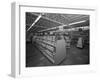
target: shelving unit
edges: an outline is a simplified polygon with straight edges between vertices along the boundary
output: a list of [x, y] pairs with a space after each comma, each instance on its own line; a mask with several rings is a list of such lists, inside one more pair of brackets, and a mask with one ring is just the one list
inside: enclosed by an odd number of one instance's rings
[[[36, 42], [37, 46], [42, 53], [54, 64], [59, 64], [66, 56], [66, 52], [61, 51], [63, 52], [62, 53], [58, 50], [62, 50], [60, 48], [61, 44], [63, 45], [63, 43], [61, 43], [59, 46], [59, 44], [56, 40], [56, 36], [52, 35], [53, 36], [49, 35], [41, 35], [43, 36], [38, 36], [34, 38], [35, 40], [34, 41]], [[61, 48], [64, 49], [62, 46]], [[65, 55], [63, 55], [64, 52]], [[64, 42], [64, 44], [65, 44], [65, 43]], [[59, 54], [59, 52], [60, 52], [60, 53]], [[60, 57], [57, 57], [58, 56]], [[62, 59], [62, 57], [63, 57], [63, 58]]]
[[55, 63], [54, 58], [55, 53], [56, 55], [55, 49], [56, 51], [56, 47], [55, 36], [37, 36], [35, 39], [35, 40], [37, 44], [37, 46], [44, 55], [53, 63]]

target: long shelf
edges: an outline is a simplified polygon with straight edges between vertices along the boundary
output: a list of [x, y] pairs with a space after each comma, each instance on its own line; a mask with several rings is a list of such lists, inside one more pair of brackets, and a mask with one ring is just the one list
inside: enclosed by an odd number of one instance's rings
[[52, 55], [56, 55], [55, 54], [54, 50], [48, 49], [50, 48], [45, 47], [38, 43], [40, 47], [44, 48], [44, 50], [48, 50]]
[[49, 50], [47, 50], [41, 46], [39, 45], [38, 47], [41, 52], [53, 63], [55, 62], [53, 58], [54, 56], [49, 52], [47, 51]]
[[51, 42], [44, 41], [37, 39], [35, 39], [42, 43], [45, 43], [43, 44], [49, 45], [55, 48], [55, 44], [49, 43]]
[[39, 49], [49, 60], [53, 63], [55, 63], [54, 59], [50, 56], [51, 55], [47, 53], [44, 49], [39, 47]]
[[52, 42], [55, 42], [55, 40], [45, 39], [41, 38], [37, 38], [39, 39]]
[[[54, 40], [53, 42], [45, 40], [45, 39], [40, 38], [36, 38], [36, 40], [37, 46], [44, 55], [53, 63], [55, 62], [54, 59], [53, 59], [56, 53], [55, 52], [55, 47], [56, 49], [55, 44]], [[52, 45], [52, 43], [53, 43], [53, 44]]]

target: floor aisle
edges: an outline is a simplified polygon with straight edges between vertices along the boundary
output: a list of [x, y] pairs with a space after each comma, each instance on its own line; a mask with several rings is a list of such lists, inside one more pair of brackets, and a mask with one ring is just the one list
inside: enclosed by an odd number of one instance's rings
[[[66, 58], [59, 64], [62, 65], [68, 65], [83, 64], [89, 64], [89, 56], [88, 52], [89, 54], [89, 49], [85, 47], [84, 49], [80, 49], [74, 46], [70, 46], [72, 47], [69, 49], [68, 48], [66, 54], [67, 54]], [[51, 66], [55, 64], [53, 64], [40, 52], [36, 46], [30, 43], [27, 43], [26, 50], [27, 59], [26, 60], [26, 66], [28, 67], [43, 66]]]

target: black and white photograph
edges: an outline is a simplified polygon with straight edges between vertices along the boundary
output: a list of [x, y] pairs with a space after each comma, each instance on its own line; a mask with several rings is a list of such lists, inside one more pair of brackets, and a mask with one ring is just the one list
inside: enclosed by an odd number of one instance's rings
[[82, 14], [73, 14], [75, 13], [70, 14], [64, 13], [63, 14], [57, 13], [31, 12], [25, 12], [25, 35], [26, 33], [25, 37], [26, 41], [25, 39], [26, 49], [25, 47], [26, 53], [25, 52], [26, 56], [25, 55], [26, 61], [24, 62], [26, 62], [25, 66], [28, 67], [33, 67], [50, 66], [60, 66], [77, 65], [89, 65], [90, 63], [90, 50], [89, 52], [90, 46], [90, 15]]

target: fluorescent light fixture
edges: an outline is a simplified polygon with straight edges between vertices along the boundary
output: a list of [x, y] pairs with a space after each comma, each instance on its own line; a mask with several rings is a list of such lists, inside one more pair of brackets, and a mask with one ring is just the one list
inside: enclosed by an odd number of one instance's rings
[[39, 21], [39, 20], [42, 16], [43, 15], [39, 15], [37, 18], [28, 29], [27, 31], [29, 31], [32, 27], [33, 25], [34, 27], [35, 23]]
[[82, 21], [71, 23], [68, 25], [72, 25], [85, 22], [87, 20], [84, 20]]
[[49, 28], [44, 30], [38, 31], [40, 32], [49, 30], [54, 29], [61, 27], [67, 26], [65, 25], [60, 25], [60, 26]]

